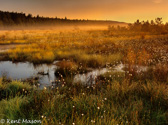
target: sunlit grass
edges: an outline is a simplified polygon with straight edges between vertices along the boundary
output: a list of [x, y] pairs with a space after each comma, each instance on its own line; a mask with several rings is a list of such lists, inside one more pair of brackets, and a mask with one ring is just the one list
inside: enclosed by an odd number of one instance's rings
[[[58, 78], [59, 85], [50, 89], [46, 87], [42, 90], [33, 89], [33, 86], [28, 83], [17, 81], [10, 81], [0, 78], [0, 118], [6, 118], [15, 119], [19, 118], [40, 119], [44, 125], [57, 124], [71, 124], [75, 125], [98, 124], [116, 125], [129, 124], [168, 124], [168, 83], [168, 69], [167, 62], [168, 58], [167, 53], [168, 46], [167, 45], [168, 35], [154, 35], [147, 33], [130, 32], [126, 33], [122, 33], [107, 31], [82, 31], [67, 32], [45, 31], [28, 31], [6, 32], [0, 33], [0, 44], [24, 44], [24, 46], [18, 46], [5, 52], [1, 53], [2, 60], [23, 61], [27, 61], [35, 63], [51, 63], [55, 61], [61, 61], [56, 64], [59, 68], [54, 70]], [[77, 74], [83, 74], [94, 69], [100, 69], [105, 68], [109, 69], [109, 72], [97, 77], [97, 81], [93, 84], [87, 86], [80, 83], [73, 83], [73, 77]], [[126, 66], [123, 72], [110, 72], [117, 64], [122, 64]], [[148, 68], [144, 71], [137, 71], [137, 66], [145, 66]]]
[[[25, 95], [25, 97], [19, 96], [12, 98], [11, 97], [7, 100], [0, 100], [0, 110], [1, 118], [17, 119], [18, 118], [41, 119], [44, 124], [74, 124], [72, 123], [79, 124], [116, 124], [153, 124], [158, 123], [166, 124], [168, 119], [167, 120], [167, 115], [168, 111], [167, 108], [168, 102], [167, 100], [168, 96], [167, 89], [167, 85], [162, 83], [150, 82], [144, 83], [138, 82], [134, 82], [130, 84], [128, 80], [122, 80], [121, 82], [115, 81], [111, 82], [100, 89], [98, 86], [90, 87], [78, 85], [64, 86], [58, 89], [50, 90], [42, 90], [38, 92], [32, 91], [31, 94]], [[28, 110], [30, 112], [24, 112]]]

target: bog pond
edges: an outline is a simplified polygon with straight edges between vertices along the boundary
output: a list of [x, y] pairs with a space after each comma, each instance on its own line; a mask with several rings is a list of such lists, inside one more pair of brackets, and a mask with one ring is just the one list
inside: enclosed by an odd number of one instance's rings
[[[58, 80], [57, 76], [55, 74], [56, 69], [59, 68], [56, 64], [59, 61], [56, 61], [49, 65], [47, 64], [43, 64], [35, 65], [32, 63], [26, 62], [22, 62], [14, 63], [11, 61], [0, 61], [0, 77], [5, 76], [8, 78], [10, 78], [16, 80], [23, 80], [25, 79], [38, 77], [38, 81], [40, 85], [39, 87], [42, 88], [52, 86], [52, 82], [50, 81], [54, 81]], [[73, 82], [80, 82], [84, 84], [86, 84], [90, 82], [94, 83], [95, 81], [95, 79], [94, 78], [100, 75], [104, 74], [108, 72], [125, 72], [124, 69], [125, 65], [121, 64], [118, 65], [114, 67], [110, 70], [107, 68], [98, 69], [94, 69], [90, 72], [83, 74], [78, 74], [74, 76], [74, 78]], [[138, 67], [140, 71], [146, 71], [147, 69], [147, 67]]]

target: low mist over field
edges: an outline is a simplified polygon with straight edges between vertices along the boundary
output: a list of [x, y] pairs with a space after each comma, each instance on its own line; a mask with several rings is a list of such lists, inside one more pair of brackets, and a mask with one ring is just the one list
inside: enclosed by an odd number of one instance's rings
[[47, 125], [168, 125], [168, 30], [167, 15], [168, 2], [165, 0], [120, 0], [116, 1], [112, 0], [94, 0], [90, 1], [74, 0], [28, 0], [0, 0], [0, 7], [3, 11], [0, 11], [0, 124], [16, 124], [20, 125], [24, 124]]
[[114, 21], [94, 20], [76, 19], [70, 19], [72, 20], [65, 18], [60, 18], [56, 17], [57, 18], [42, 17], [38, 16], [40, 15], [33, 17], [31, 13], [27, 15], [23, 13], [19, 13], [7, 12], [0, 11], [0, 28], [1, 30], [10, 29], [48, 29], [63, 30], [63, 31], [66, 30], [95, 30], [100, 29], [98, 30], [104, 29], [102, 30], [107, 29], [108, 26], [127, 26], [127, 23], [120, 22]]

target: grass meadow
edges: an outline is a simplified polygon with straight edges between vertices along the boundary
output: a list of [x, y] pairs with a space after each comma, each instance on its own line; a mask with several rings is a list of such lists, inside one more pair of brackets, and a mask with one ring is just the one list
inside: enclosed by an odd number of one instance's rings
[[[3, 75], [0, 79], [0, 119], [18, 119], [41, 120], [43, 125], [156, 125], [164, 125], [168, 124], [168, 41], [168, 34], [159, 34], [144, 32], [139, 32], [131, 31], [125, 32], [113, 31], [107, 28], [106, 30], [85, 30], [75, 29], [72, 31], [64, 31], [60, 32], [53, 30], [34, 30], [0, 31], [0, 44], [1, 48], [0, 53], [0, 60], [2, 61], [9, 60], [15, 62], [23, 62], [27, 61], [36, 64], [46, 63], [49, 64], [56, 60], [61, 62], [57, 63], [60, 68], [56, 71], [55, 71], [59, 81], [59, 86], [53, 87], [44, 87], [44, 89], [39, 90], [35, 83], [34, 85], [28, 81], [12, 80]], [[79, 82], [73, 84], [73, 79], [74, 75], [79, 74], [86, 73], [93, 69], [112, 68], [120, 64], [128, 65], [124, 70], [126, 72], [108, 72], [99, 76], [97, 76], [95, 84], [85, 85]], [[147, 71], [138, 71], [137, 66], [142, 66], [147, 67]]]

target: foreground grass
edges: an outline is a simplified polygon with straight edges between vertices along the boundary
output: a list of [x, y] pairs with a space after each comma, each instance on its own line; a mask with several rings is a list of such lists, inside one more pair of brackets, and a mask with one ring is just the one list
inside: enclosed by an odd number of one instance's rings
[[75, 124], [80, 125], [91, 124], [95, 124], [99, 125], [104, 124], [109, 125], [116, 124], [152, 124], [150, 125], [159, 124], [168, 124], [168, 93], [167, 89], [168, 85], [165, 83], [156, 82], [152, 81], [140, 82], [132, 82], [131, 84], [129, 80], [122, 80], [121, 82], [115, 81], [110, 82], [109, 84], [105, 83], [102, 85], [85, 86], [78, 84], [70, 84], [57, 88], [51, 90], [47, 89], [37, 91], [31, 87], [27, 83], [23, 83], [18, 81], [6, 82], [2, 78], [0, 86], [1, 92], [5, 92], [7, 96], [1, 94], [0, 109], [0, 119], [35, 119], [42, 120], [42, 124], [48, 125], [55, 124]]

